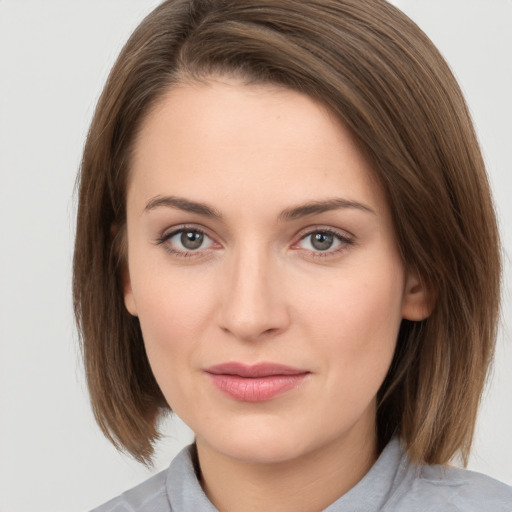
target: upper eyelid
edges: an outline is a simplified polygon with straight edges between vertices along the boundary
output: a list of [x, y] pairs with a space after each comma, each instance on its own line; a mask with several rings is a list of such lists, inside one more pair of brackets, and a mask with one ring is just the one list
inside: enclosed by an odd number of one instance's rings
[[[157, 243], [164, 243], [177, 234], [187, 230], [196, 231], [206, 236], [216, 243], [224, 244], [224, 240], [216, 234], [212, 234], [208, 228], [199, 224], [189, 223], [185, 223], [185, 224], [169, 227], [163, 230], [157, 239]], [[297, 244], [298, 242], [314, 233], [320, 232], [324, 232], [332, 234], [343, 240], [347, 240], [354, 242], [356, 238], [352, 233], [344, 229], [326, 225], [310, 225], [299, 230], [293, 237], [292, 246]]]
[[[207, 237], [215, 243], [217, 243], [208, 233], [207, 231], [203, 229], [196, 226], [192, 227], [193, 226], [184, 225], [180, 226], [177, 226], [165, 229], [161, 232], [154, 241], [155, 245], [160, 246], [164, 246], [168, 245], [169, 241], [175, 236], [179, 233], [187, 230], [194, 231], [198, 232]], [[175, 249], [176, 253], [192, 253], [196, 252], [199, 253], [200, 249], [192, 251], [185, 249]]]
[[181, 225], [174, 226], [164, 229], [158, 239], [168, 239], [177, 234], [178, 233], [188, 230], [191, 231], [195, 231], [207, 236], [213, 239], [208, 229], [202, 226], [193, 224], [185, 224]]
[[353, 240], [356, 238], [355, 235], [345, 229], [337, 228], [330, 226], [320, 225], [315, 226], [309, 226], [300, 230], [297, 234], [296, 237], [300, 240], [314, 233], [320, 232], [324, 232], [332, 234], [340, 237], [341, 238]]
[[345, 230], [325, 226], [323, 227], [310, 228], [296, 236], [295, 241], [291, 246], [292, 250], [297, 250], [299, 249], [298, 245], [314, 233], [328, 233], [338, 238], [339, 245], [333, 249], [330, 248], [324, 251], [308, 249], [302, 249], [306, 252], [317, 257], [321, 257], [326, 258], [342, 252], [347, 249], [348, 246], [353, 246], [356, 242], [355, 236]]
[[196, 227], [198, 226], [191, 227], [193, 226], [182, 225], [184, 226], [177, 226], [163, 231], [161, 235], [155, 241], [155, 245], [163, 247], [165, 251], [177, 257], [192, 257], [199, 258], [205, 255], [205, 251], [211, 250], [213, 247], [209, 247], [194, 249], [190, 249], [177, 247], [173, 244], [170, 244], [170, 240], [180, 233], [187, 231], [194, 231], [200, 233], [209, 239], [214, 244], [218, 243], [203, 229]]
[[333, 248], [329, 248], [325, 250], [318, 250], [305, 248], [301, 248], [303, 257], [324, 259], [325, 261], [329, 261], [329, 258], [337, 258], [351, 247], [355, 245], [356, 241], [354, 236], [343, 230], [342, 231], [350, 236], [342, 235], [339, 230], [330, 228], [317, 229], [319, 228], [310, 230], [298, 238], [298, 239], [292, 246], [292, 250], [298, 250], [298, 244], [299, 244], [313, 234], [322, 232], [331, 234], [338, 238], [339, 244]]

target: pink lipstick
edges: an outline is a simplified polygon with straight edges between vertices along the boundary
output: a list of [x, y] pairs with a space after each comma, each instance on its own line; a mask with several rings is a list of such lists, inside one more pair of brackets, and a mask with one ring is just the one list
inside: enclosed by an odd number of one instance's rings
[[215, 387], [228, 396], [238, 401], [253, 402], [267, 401], [300, 385], [310, 372], [300, 369], [273, 363], [262, 363], [254, 365], [247, 365], [240, 363], [225, 363], [210, 367], [205, 370]]

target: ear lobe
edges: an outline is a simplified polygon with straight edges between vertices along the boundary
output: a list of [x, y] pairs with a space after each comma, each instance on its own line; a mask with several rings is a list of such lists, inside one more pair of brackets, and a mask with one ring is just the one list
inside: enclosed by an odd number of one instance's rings
[[125, 306], [128, 312], [133, 316], [137, 316], [137, 310], [133, 294], [129, 272], [127, 264], [123, 265], [122, 274], [123, 287], [124, 299]]
[[416, 273], [408, 272], [406, 276], [402, 306], [402, 318], [412, 321], [420, 321], [425, 319], [431, 314], [433, 307], [431, 296], [425, 285]]

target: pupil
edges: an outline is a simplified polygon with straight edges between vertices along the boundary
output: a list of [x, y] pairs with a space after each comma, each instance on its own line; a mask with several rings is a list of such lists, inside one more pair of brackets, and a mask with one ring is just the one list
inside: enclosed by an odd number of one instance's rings
[[324, 251], [328, 249], [332, 246], [333, 242], [333, 235], [326, 233], [317, 233], [312, 236], [312, 245], [316, 250]]
[[202, 245], [203, 241], [203, 234], [196, 232], [183, 232], [181, 236], [181, 242], [184, 247], [188, 249], [193, 250], [198, 248]]

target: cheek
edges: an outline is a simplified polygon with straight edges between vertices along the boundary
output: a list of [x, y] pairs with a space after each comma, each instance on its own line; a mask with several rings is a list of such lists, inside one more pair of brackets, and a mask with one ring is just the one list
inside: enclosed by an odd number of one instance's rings
[[132, 283], [133, 292], [137, 306], [137, 310], [148, 358], [156, 379], [168, 399], [167, 392], [175, 387], [172, 383], [178, 378], [182, 379], [192, 364], [192, 357], [209, 327], [213, 312], [215, 295], [205, 276], [201, 279], [190, 279], [185, 272], [156, 272], [146, 267], [147, 271], [137, 274], [139, 278]]
[[189, 424], [190, 419], [187, 414], [190, 408], [190, 396], [198, 397], [201, 391], [197, 386], [194, 370], [194, 363], [202, 335], [204, 319], [209, 313], [208, 301], [204, 295], [197, 295], [188, 288], [180, 292], [175, 281], [174, 287], [148, 286], [140, 289], [139, 318], [147, 356], [154, 376], [170, 408]]
[[[322, 354], [324, 363], [333, 385], [335, 380], [343, 380], [344, 384], [351, 384], [366, 393], [376, 393], [387, 372], [393, 356], [401, 320], [404, 278], [401, 265], [392, 261], [384, 264], [363, 265], [362, 269], [352, 268], [337, 280], [333, 280], [337, 285], [326, 285], [321, 294], [318, 290], [304, 298], [301, 313], [297, 316], [309, 319], [307, 327], [309, 337], [317, 340], [317, 348]], [[339, 390], [348, 389], [346, 385], [338, 386]]]
[[195, 293], [189, 289], [184, 291], [178, 287], [175, 281], [172, 287], [167, 287], [163, 289], [159, 286], [155, 286], [139, 295], [142, 299], [139, 303], [139, 317], [143, 331], [147, 336], [147, 343], [168, 346], [169, 348], [177, 344], [177, 340], [192, 338], [196, 332], [200, 331], [210, 311], [210, 301], [208, 295], [204, 293]]

